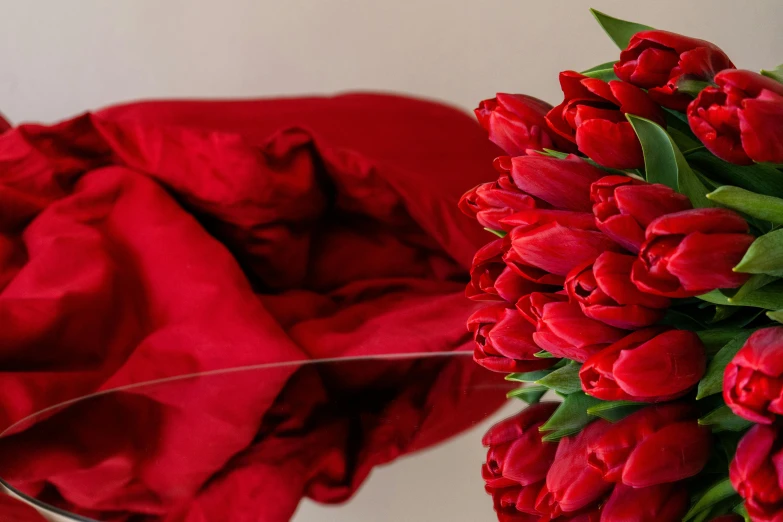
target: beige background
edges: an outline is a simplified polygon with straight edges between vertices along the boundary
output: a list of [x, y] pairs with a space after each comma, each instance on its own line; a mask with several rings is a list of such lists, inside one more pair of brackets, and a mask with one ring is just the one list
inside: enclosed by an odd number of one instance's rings
[[[730, 55], [738, 66], [755, 69], [783, 63], [783, 0], [612, 0], [535, 2], [530, 0], [235, 0], [217, 1], [185, 0], [0, 0], [0, 111], [13, 121], [55, 121], [88, 109], [120, 101], [153, 97], [252, 97], [362, 90], [397, 91], [441, 99], [468, 109], [497, 91], [526, 92], [557, 104], [560, 99], [556, 73], [564, 69], [581, 69], [616, 58], [618, 52], [586, 10], [590, 5], [616, 16], [715, 41]], [[406, 459], [376, 471], [352, 503], [339, 511], [304, 502], [295, 522], [402, 522], [473, 522], [492, 519], [489, 500], [482, 494], [478, 468], [483, 452], [478, 443], [484, 426], [416, 459]], [[417, 518], [411, 518], [412, 503], [417, 503]]]

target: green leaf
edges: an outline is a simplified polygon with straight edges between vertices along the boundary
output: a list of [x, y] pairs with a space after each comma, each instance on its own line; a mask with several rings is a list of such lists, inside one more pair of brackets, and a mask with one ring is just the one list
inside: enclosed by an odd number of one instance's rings
[[671, 308], [666, 310], [664, 317], [660, 322], [662, 324], [672, 326], [678, 329], [685, 330], [696, 331], [704, 329], [707, 326], [696, 319], [683, 312]]
[[779, 323], [783, 323], [783, 310], [779, 310], [775, 311], [771, 311], [766, 313], [767, 316], [771, 319]]
[[739, 504], [735, 507], [733, 511], [744, 518], [745, 522], [751, 522], [751, 520], [746, 508], [745, 507], [744, 502]]
[[549, 155], [556, 158], [560, 159], [564, 159], [568, 157], [569, 154], [563, 152], [557, 151], [550, 149], [544, 148], [543, 151]]
[[540, 358], [555, 358], [555, 356], [548, 352], [544, 350], [535, 353], [533, 357]]
[[616, 422], [636, 411], [646, 404], [630, 401], [602, 401], [602, 402], [587, 409], [587, 413], [592, 416], [596, 416], [612, 422]]
[[710, 362], [703, 377], [698, 386], [697, 399], [701, 399], [722, 392], [724, 370], [728, 364], [740, 349], [748, 338], [754, 332], [751, 330], [746, 330], [736, 335], [719, 350]]
[[707, 195], [707, 198], [718, 203], [723, 206], [739, 211], [752, 217], [780, 224], [783, 224], [783, 199], [771, 196], [759, 194], [737, 187], [725, 185]]
[[740, 262], [733, 270], [737, 272], [783, 276], [783, 229], [778, 229], [762, 236], [756, 239], [751, 245]]
[[691, 508], [682, 520], [686, 522], [691, 519], [700, 512], [710, 508], [719, 502], [736, 494], [732, 486], [729, 478], [727, 477], [718, 482], [708, 489]]
[[737, 307], [733, 307], [726, 305], [715, 305], [715, 313], [713, 317], [709, 322], [712, 324], [720, 322], [730, 318], [741, 309]]
[[761, 74], [779, 82], [783, 84], [783, 64], [776, 66], [776, 68], [772, 70], [760, 70]]
[[690, 133], [686, 133], [671, 125], [667, 127], [667, 131], [672, 139], [680, 150], [683, 151], [683, 156], [688, 154], [684, 151], [694, 150], [700, 147], [703, 147], [699, 141]]
[[609, 36], [620, 49], [625, 49], [628, 45], [633, 35], [637, 32], [654, 29], [648, 26], [615, 18], [600, 12], [594, 9], [590, 9], [591, 12], [601, 26]]
[[735, 165], [724, 161], [705, 150], [700, 150], [688, 155], [688, 161], [692, 168], [702, 173], [711, 179], [726, 185], [736, 186], [756, 193], [783, 198], [783, 172], [769, 165], [755, 164], [748, 166]]
[[740, 432], [748, 429], [753, 423], [734, 414], [727, 405], [723, 405], [698, 420], [699, 425], [709, 426], [713, 432], [730, 431]]
[[764, 274], [755, 274], [750, 277], [748, 281], [740, 287], [734, 295], [728, 298], [728, 302], [740, 301], [740, 302], [753, 292], [771, 283], [778, 278]]
[[517, 382], [530, 383], [534, 382], [544, 377], [553, 371], [552, 367], [547, 369], [539, 370], [530, 372], [518, 373], [514, 373], [506, 375], [505, 380]]
[[484, 231], [485, 230], [501, 238], [505, 237], [508, 233], [504, 231], [500, 231], [484, 227]]
[[543, 386], [527, 386], [513, 390], [507, 393], [507, 398], [517, 398], [529, 404], [535, 404], [539, 402], [541, 398], [548, 390]]
[[545, 440], [552, 441], [578, 432], [594, 419], [587, 412], [588, 408], [597, 404], [600, 400], [589, 396], [582, 392], [577, 392], [565, 396], [564, 400], [546, 423], [540, 426], [539, 430], [543, 432], [555, 432], [543, 437]]
[[655, 183], [662, 183], [687, 196], [696, 208], [714, 206], [705, 196], [709, 191], [702, 183], [691, 169], [677, 146], [667, 132], [658, 124], [649, 120], [628, 114], [626, 117], [633, 127], [641, 143], [644, 155], [646, 173], [648, 182]]
[[707, 353], [717, 354], [722, 349], [730, 342], [741, 335], [745, 335], [749, 330], [745, 330], [736, 328], [713, 328], [706, 330], [696, 332], [702, 342], [705, 346]]
[[715, 290], [706, 294], [701, 294], [698, 298], [711, 303], [720, 305], [743, 306], [761, 308], [769, 310], [776, 310], [783, 309], [783, 281], [777, 280], [751, 292], [741, 298], [727, 296], [719, 290]]
[[688, 76], [683, 74], [677, 82], [677, 91], [683, 93], [689, 94], [695, 98], [703, 89], [711, 85], [709, 82], [686, 78]]
[[582, 390], [579, 375], [581, 364], [577, 363], [571, 363], [540, 379], [535, 383], [561, 393], [568, 394], [574, 393]]
[[614, 60], [597, 65], [590, 68], [586, 70], [581, 72], [581, 74], [586, 75], [598, 71], [602, 71], [608, 69], [613, 69], [614, 65], [618, 61]]

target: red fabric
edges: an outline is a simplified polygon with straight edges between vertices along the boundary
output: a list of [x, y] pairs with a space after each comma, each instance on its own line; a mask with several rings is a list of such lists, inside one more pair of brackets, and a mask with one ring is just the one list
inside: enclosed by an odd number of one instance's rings
[[[499, 152], [469, 116], [436, 104], [390, 96], [350, 95], [341, 97], [232, 102], [152, 102], [115, 107], [52, 126], [26, 125], [0, 133], [0, 342], [4, 371], [0, 384], [0, 421], [4, 427], [46, 406], [93, 392], [153, 379], [257, 364], [321, 358], [473, 349], [463, 321], [476, 306], [463, 296], [468, 266], [487, 235], [456, 208], [463, 189], [493, 178], [491, 160]], [[465, 427], [504, 400], [495, 388], [465, 396], [459, 389], [498, 381], [466, 358], [377, 364], [372, 371], [349, 363], [329, 370], [283, 369], [198, 379], [101, 397], [65, 409], [0, 441], [0, 475], [27, 493], [96, 519], [124, 521], [287, 521], [303, 494], [327, 502], [345, 500], [375, 465], [436, 442]]]

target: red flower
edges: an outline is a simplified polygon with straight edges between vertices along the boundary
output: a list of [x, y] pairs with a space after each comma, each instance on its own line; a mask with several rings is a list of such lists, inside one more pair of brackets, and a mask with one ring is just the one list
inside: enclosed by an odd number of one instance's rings
[[709, 429], [699, 426], [693, 407], [685, 403], [647, 407], [613, 424], [601, 437], [596, 439], [588, 448], [588, 463], [601, 472], [604, 480], [640, 488], [679, 481], [694, 476], [704, 468], [711, 453], [711, 435]]
[[486, 491], [492, 495], [494, 507], [499, 522], [540, 522], [540, 515], [535, 507], [535, 500], [541, 486], [537, 484], [530, 486], [516, 486], [499, 489], [487, 486]]
[[610, 344], [622, 338], [627, 332], [587, 317], [581, 310], [578, 304], [566, 302], [552, 302], [544, 305], [536, 330], [532, 337], [537, 345], [557, 357], [563, 357], [583, 362], [599, 352]]
[[664, 316], [664, 310], [671, 303], [668, 298], [645, 293], [638, 290], [631, 280], [631, 270], [636, 257], [612, 252], [604, 252], [592, 263], [588, 263], [576, 268], [567, 276], [565, 287], [572, 302], [578, 303], [586, 316], [618, 328], [635, 329], [651, 325], [658, 322]]
[[742, 258], [754, 239], [748, 232], [748, 225], [742, 217], [730, 210], [715, 208], [703, 208], [679, 212], [662, 216], [651, 223], [646, 229], [646, 240], [632, 270], [632, 280], [641, 291], [671, 297], [687, 297], [694, 296], [720, 288], [735, 288], [741, 286], [750, 275], [731, 271]]
[[783, 490], [781, 486], [783, 475], [781, 467], [783, 460], [783, 438], [780, 424], [757, 425], [750, 429], [740, 442], [730, 467], [730, 477], [733, 487], [745, 501], [745, 506], [752, 520], [758, 522], [777, 522], [783, 519]]
[[536, 207], [536, 201], [532, 197], [518, 189], [506, 175], [501, 175], [497, 181], [482, 184], [465, 193], [459, 203], [460, 210], [465, 214], [475, 219], [484, 227], [496, 230], [501, 230], [500, 220], [518, 211]]
[[525, 155], [528, 149], [537, 150], [548, 149], [567, 150], [570, 144], [557, 136], [548, 129], [545, 117], [548, 111], [552, 109], [551, 105], [534, 97], [518, 94], [510, 94], [498, 93], [495, 98], [482, 101], [474, 112], [481, 126], [488, 132], [490, 140], [504, 150], [508, 155], [517, 156]]
[[631, 125], [626, 119], [625, 114], [631, 114], [649, 119], [663, 125], [665, 124], [663, 112], [642, 89], [625, 82], [617, 81], [605, 82], [599, 79], [590, 78], [572, 71], [565, 71], [560, 74], [560, 84], [565, 96], [563, 103], [550, 111], [547, 115], [547, 121], [552, 129], [563, 137], [577, 144], [580, 151], [603, 166], [622, 169], [643, 167], [644, 161], [641, 146]]
[[756, 423], [769, 424], [774, 421], [776, 415], [783, 415], [783, 327], [772, 327], [757, 331], [750, 337], [726, 368], [724, 375], [723, 395], [726, 402], [735, 414]]
[[663, 106], [683, 112], [692, 99], [688, 94], [676, 92], [678, 81], [682, 78], [701, 81], [711, 81], [718, 71], [735, 67], [727, 56], [720, 48], [709, 42], [665, 31], [652, 30], [638, 32], [632, 37], [628, 46], [620, 55], [620, 61], [614, 65], [615, 74], [622, 80], [647, 90], [652, 99]]
[[685, 210], [692, 208], [690, 201], [687, 197], [662, 184], [651, 184], [625, 176], [613, 175], [607, 176], [592, 184], [591, 189], [591, 199], [594, 204], [592, 208], [598, 228], [609, 237], [630, 251], [637, 254], [643, 242], [646, 227], [655, 219], [663, 215]]
[[526, 223], [515, 227], [506, 237], [510, 245], [504, 260], [522, 276], [539, 283], [563, 285], [567, 274], [577, 266], [594, 260], [603, 252], [608, 250], [619, 251], [620, 247], [601, 232], [597, 231], [592, 215], [585, 213], [544, 210], [531, 210], [518, 213], [504, 220], [505, 223]]
[[688, 121], [693, 132], [712, 153], [729, 162], [739, 164], [749, 164], [754, 161], [761, 162], [783, 163], [783, 84], [752, 71], [740, 70], [726, 70], [714, 77], [717, 87], [708, 87], [702, 90], [699, 95], [688, 107]]
[[520, 190], [544, 201], [558, 209], [582, 212], [591, 212], [590, 191], [590, 185], [605, 175], [604, 171], [591, 165], [581, 158], [573, 156], [563, 159], [535, 155], [521, 157], [501, 159], [497, 163], [496, 167], [509, 169], [510, 176], [514, 183]]
[[514, 308], [509, 308], [504, 304], [494, 304], [485, 307], [472, 314], [468, 320], [468, 329], [473, 333], [476, 346], [474, 350], [474, 358], [477, 363], [486, 368], [493, 371], [507, 373], [532, 371], [546, 368], [553, 365], [556, 361], [552, 359], [537, 358], [532, 355], [541, 350], [532, 339], [532, 335], [535, 329], [523, 315]]
[[674, 484], [663, 484], [641, 488], [634, 488], [619, 483], [614, 489], [608, 500], [602, 509], [601, 522], [680, 522], [688, 510], [689, 500], [687, 489]]
[[471, 269], [471, 282], [466, 288], [466, 296], [471, 299], [480, 301], [493, 300], [504, 300], [513, 304], [521, 297], [530, 293], [541, 289], [540, 285], [535, 284], [528, 279], [523, 278], [505, 264], [503, 260], [504, 250], [504, 243], [503, 239], [497, 239], [482, 247], [475, 255]]
[[[581, 368], [580, 375], [583, 390], [589, 395], [606, 401], [625, 400], [644, 402], [663, 402], [683, 395], [693, 388], [704, 374], [706, 367], [706, 356], [703, 344], [695, 333], [683, 330], [666, 330], [662, 327], [652, 327], [631, 333], [621, 340], [590, 357]], [[534, 338], [538, 344], [537, 333]]]
[[557, 443], [542, 442], [539, 427], [545, 423], [558, 407], [557, 403], [544, 402], [527, 407], [519, 413], [496, 424], [486, 433], [482, 440], [482, 444], [489, 448], [486, 461], [481, 473], [489, 487], [499, 488], [519, 485], [528, 486], [544, 480], [557, 451]]
[[606, 432], [611, 424], [603, 420], [597, 420], [590, 424], [579, 433], [560, 440], [554, 461], [547, 474], [545, 486], [539, 495], [536, 506], [540, 512], [554, 518], [564, 513], [569, 514], [588, 508], [601, 500], [613, 485], [603, 480], [600, 472], [587, 464], [588, 447]]

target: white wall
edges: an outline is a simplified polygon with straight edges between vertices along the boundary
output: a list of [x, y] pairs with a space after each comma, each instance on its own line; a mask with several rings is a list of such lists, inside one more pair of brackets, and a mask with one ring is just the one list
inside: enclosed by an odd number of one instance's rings
[[[591, 5], [612, 15], [715, 41], [742, 67], [756, 69], [783, 63], [783, 0], [577, 0], [387, 0], [212, 0], [0, 0], [0, 111], [13, 121], [55, 121], [87, 109], [121, 101], [153, 97], [247, 97], [319, 93], [360, 89], [406, 92], [449, 101], [468, 109], [497, 91], [524, 92], [558, 103], [560, 96], [557, 71], [570, 68], [579, 70], [617, 57], [617, 50], [586, 11]], [[304, 504], [296, 522], [385, 520], [471, 522], [491, 519], [489, 500], [473, 490], [481, 487], [478, 470], [481, 428], [418, 459], [408, 459], [377, 471], [350, 506], [341, 511]], [[413, 519], [403, 510], [429, 487], [433, 492], [432, 503], [421, 507], [419, 519]], [[440, 476], [445, 482], [432, 484]]]
[[592, 5], [610, 14], [716, 41], [740, 66], [755, 69], [783, 63], [783, 0], [551, 0], [547, 2], [521, 0], [0, 0], [0, 111], [13, 120], [58, 120], [83, 110], [125, 100], [149, 97], [243, 97], [366, 89], [402, 91], [446, 100], [468, 108], [497, 91], [523, 91], [556, 103], [560, 98], [556, 72], [570, 68], [579, 70], [616, 57], [617, 51], [586, 10]]

